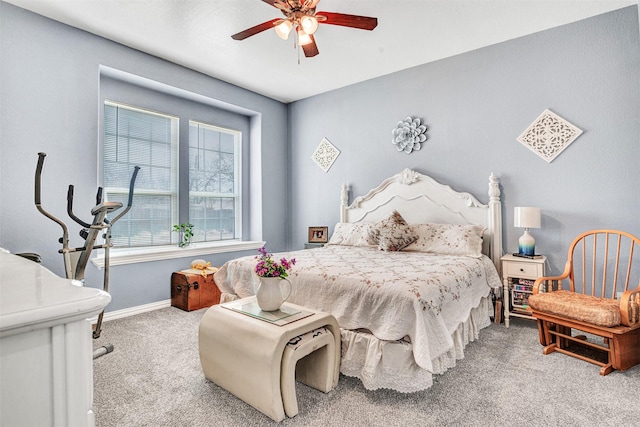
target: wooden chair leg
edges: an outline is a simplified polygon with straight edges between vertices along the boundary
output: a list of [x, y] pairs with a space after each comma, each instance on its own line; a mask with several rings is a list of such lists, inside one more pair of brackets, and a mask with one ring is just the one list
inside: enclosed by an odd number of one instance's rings
[[600, 375], [603, 376], [605, 376], [614, 371], [614, 369], [611, 364], [612, 363], [610, 363], [606, 365], [601, 367], [600, 371]]
[[543, 321], [539, 319], [538, 318], [537, 323], [539, 335], [539, 340], [541, 345], [545, 346], [549, 343], [546, 340], [545, 335]]
[[[568, 336], [571, 336], [572, 332], [571, 333], [572, 329], [569, 327], [558, 325], [556, 325], [556, 330], [561, 333]], [[556, 337], [556, 339], [558, 343], [559, 348], [566, 348], [569, 346], [570, 340], [566, 339], [567, 338]]]
[[543, 345], [547, 346], [553, 343], [554, 339], [551, 333], [550, 334], [550, 329], [554, 327], [550, 322], [543, 320], [542, 322], [543, 326], [544, 336], [544, 341]]
[[557, 343], [553, 343], [549, 345], [545, 347], [544, 346], [543, 353], [545, 355], [547, 355], [556, 351], [557, 345]]

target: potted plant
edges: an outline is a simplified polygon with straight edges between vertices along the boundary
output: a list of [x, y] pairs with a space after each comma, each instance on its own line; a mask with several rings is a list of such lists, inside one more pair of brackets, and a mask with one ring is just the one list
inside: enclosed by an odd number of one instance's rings
[[193, 229], [194, 225], [190, 223], [182, 223], [178, 225], [174, 225], [172, 231], [180, 233], [180, 240], [178, 244], [179, 247], [183, 248], [189, 245], [191, 237], [193, 237]]

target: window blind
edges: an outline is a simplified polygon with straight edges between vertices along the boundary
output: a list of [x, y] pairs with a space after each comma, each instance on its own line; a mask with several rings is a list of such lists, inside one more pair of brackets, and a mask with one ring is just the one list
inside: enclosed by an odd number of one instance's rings
[[133, 168], [137, 165], [141, 168], [136, 181], [134, 202], [131, 211], [112, 228], [112, 241], [115, 246], [144, 246], [169, 244], [171, 240], [170, 232], [172, 225], [177, 222], [177, 167], [178, 119], [171, 116], [105, 101], [104, 110], [103, 184], [105, 200], [116, 201], [126, 203], [129, 184]]

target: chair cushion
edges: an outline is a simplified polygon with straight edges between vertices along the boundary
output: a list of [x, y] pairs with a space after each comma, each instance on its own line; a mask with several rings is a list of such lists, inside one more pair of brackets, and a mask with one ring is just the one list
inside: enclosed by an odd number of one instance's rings
[[565, 290], [560, 290], [552, 292], [535, 294], [530, 296], [528, 300], [529, 306], [534, 310], [558, 315], [596, 325], [607, 327], [613, 327], [621, 324], [621, 319], [619, 305], [619, 301], [607, 298], [600, 298], [569, 291]]

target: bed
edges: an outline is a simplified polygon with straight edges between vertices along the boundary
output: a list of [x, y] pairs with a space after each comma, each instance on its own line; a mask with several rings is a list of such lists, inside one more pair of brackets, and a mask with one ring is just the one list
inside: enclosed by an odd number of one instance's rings
[[[433, 383], [433, 375], [444, 373], [464, 357], [464, 346], [479, 337], [480, 330], [488, 325], [493, 314], [492, 291], [501, 287], [498, 271], [502, 249], [500, 192], [497, 178], [492, 173], [489, 179], [489, 203], [483, 204], [471, 194], [457, 191], [413, 170], [406, 169], [348, 204], [348, 186], [342, 185], [340, 221], [335, 227], [329, 243], [322, 248], [275, 254], [276, 258], [295, 258], [297, 262], [288, 276], [294, 287], [288, 301], [333, 314], [341, 327], [341, 374], [359, 378], [367, 389], [387, 388], [403, 392], [413, 392], [429, 388]], [[257, 261], [252, 255], [226, 262], [215, 275], [224, 302], [253, 295], [258, 279], [253, 270]]]

